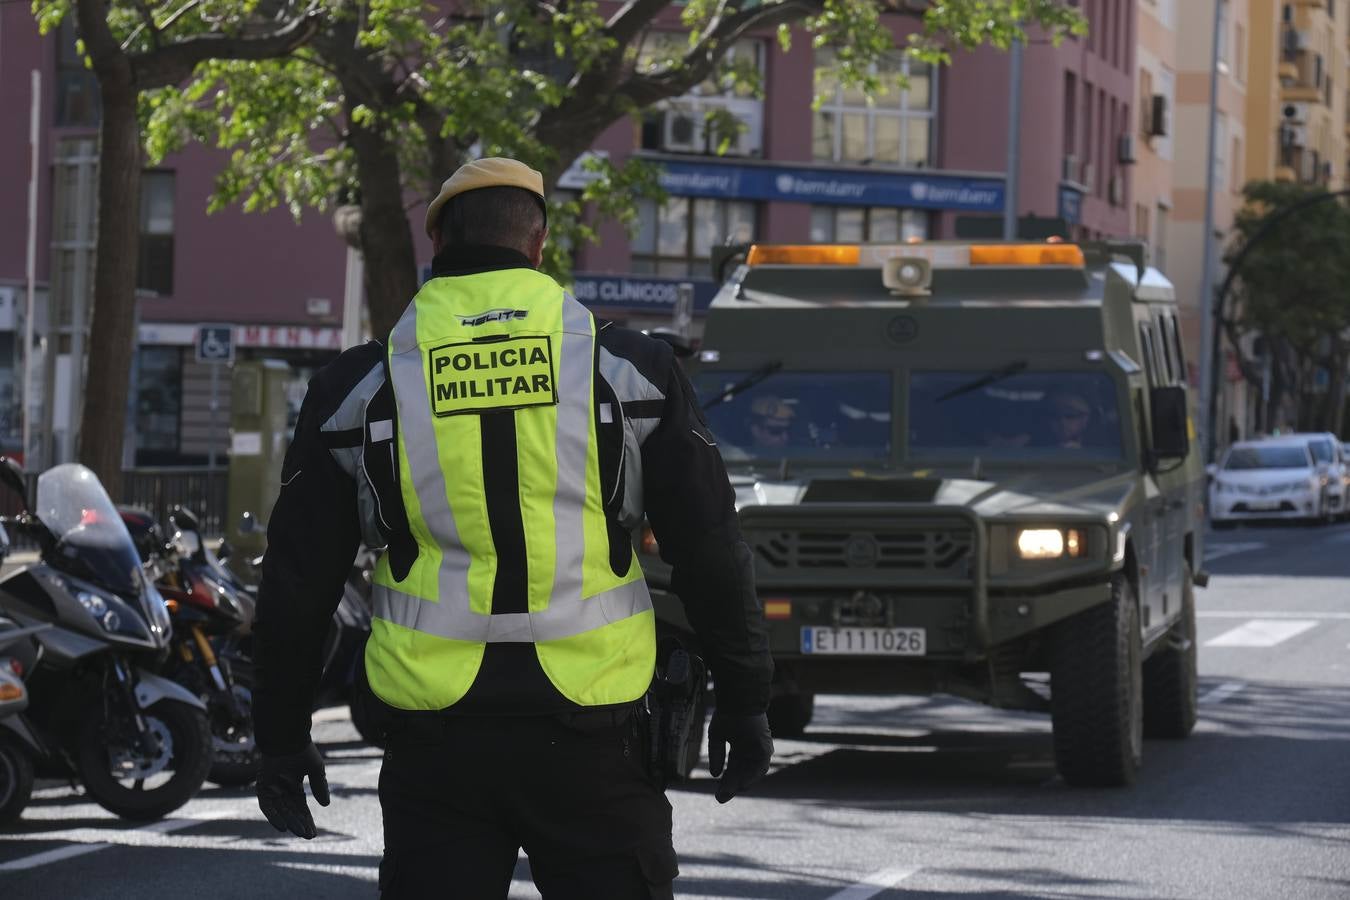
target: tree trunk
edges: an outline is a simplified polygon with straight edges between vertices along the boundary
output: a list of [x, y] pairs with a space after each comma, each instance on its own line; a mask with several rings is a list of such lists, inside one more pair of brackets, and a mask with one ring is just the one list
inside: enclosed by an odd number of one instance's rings
[[378, 339], [385, 340], [419, 287], [414, 246], [409, 218], [404, 209], [400, 167], [396, 147], [380, 132], [353, 123], [350, 134], [350, 143], [356, 158], [361, 191], [361, 215], [360, 233], [365, 265], [365, 284], [373, 334]]
[[98, 183], [97, 255], [95, 264], [92, 319], [90, 325], [87, 369], [79, 438], [79, 459], [98, 476], [114, 501], [121, 494], [123, 442], [132, 355], [135, 351], [135, 291], [139, 241], [139, 198], [142, 161], [136, 103], [137, 95], [130, 69], [123, 56], [121, 65], [99, 73], [102, 113]]

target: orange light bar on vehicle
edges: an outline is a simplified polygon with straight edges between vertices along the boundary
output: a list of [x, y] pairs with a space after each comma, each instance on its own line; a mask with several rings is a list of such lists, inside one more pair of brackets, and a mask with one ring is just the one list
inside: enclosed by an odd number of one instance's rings
[[859, 245], [752, 245], [747, 258], [747, 266], [763, 265], [859, 265], [861, 257]]
[[973, 245], [969, 249], [971, 266], [1067, 266], [1082, 268], [1085, 264], [1081, 248], [1072, 244], [1042, 244]]
[[765, 619], [775, 620], [790, 619], [792, 614], [791, 600], [787, 599], [765, 599], [764, 604]]

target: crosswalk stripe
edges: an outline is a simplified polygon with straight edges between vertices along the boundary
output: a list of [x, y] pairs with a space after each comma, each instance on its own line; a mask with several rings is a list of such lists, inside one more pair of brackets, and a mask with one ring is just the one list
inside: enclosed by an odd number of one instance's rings
[[1318, 624], [1315, 620], [1295, 620], [1253, 619], [1204, 643], [1205, 647], [1272, 647], [1313, 628]]

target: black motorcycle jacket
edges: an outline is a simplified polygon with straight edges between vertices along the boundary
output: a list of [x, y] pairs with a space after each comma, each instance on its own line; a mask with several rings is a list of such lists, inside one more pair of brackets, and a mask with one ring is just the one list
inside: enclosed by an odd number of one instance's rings
[[[348, 350], [311, 379], [281, 475], [282, 489], [270, 517], [255, 626], [257, 682], [254, 698], [255, 736], [263, 754], [283, 754], [303, 749], [309, 739], [309, 715], [320, 675], [322, 640], [360, 543], [384, 547], [395, 576], [407, 571], [416, 553], [400, 494], [396, 454], [390, 452], [389, 435], [397, 433], [393, 392], [385, 373], [386, 345], [374, 341]], [[767, 706], [773, 669], [762, 608], [755, 593], [751, 552], [741, 536], [727, 473], [691, 387], [667, 344], [597, 318], [596, 400], [616, 405], [622, 416], [596, 417], [602, 484], [616, 486], [610, 508], [612, 538], [625, 542], [646, 515], [665, 561], [672, 566], [672, 590], [680, 597], [711, 669], [721, 710], [743, 714], [762, 713]], [[511, 706], [511, 679], [546, 679], [531, 644], [490, 643], [470, 694], [447, 712], [535, 715], [559, 712], [560, 696], [540, 705]], [[523, 254], [497, 247], [455, 247], [440, 253], [432, 264], [435, 278], [529, 265]]]

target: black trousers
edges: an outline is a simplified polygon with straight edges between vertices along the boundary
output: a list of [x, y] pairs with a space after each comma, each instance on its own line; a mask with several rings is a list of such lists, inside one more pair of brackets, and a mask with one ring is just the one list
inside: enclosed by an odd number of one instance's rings
[[636, 715], [606, 710], [559, 716], [513, 717], [450, 716], [394, 724], [388, 737], [379, 786], [386, 844], [379, 879], [381, 900], [501, 900], [507, 896], [520, 848], [527, 854], [534, 881], [545, 900], [642, 900], [672, 898], [672, 881], [679, 872], [672, 843], [671, 806], [645, 770], [643, 727]]

